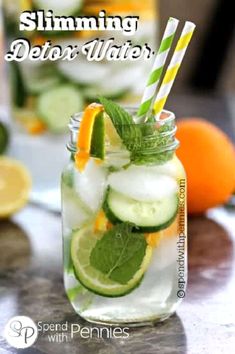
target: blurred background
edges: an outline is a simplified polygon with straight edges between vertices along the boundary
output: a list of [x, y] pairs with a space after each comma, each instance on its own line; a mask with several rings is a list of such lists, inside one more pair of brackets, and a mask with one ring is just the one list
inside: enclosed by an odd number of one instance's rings
[[224, 94], [229, 93], [234, 93], [235, 89], [235, 70], [234, 66], [235, 62], [235, 16], [228, 2], [225, 7], [223, 0], [194, 0], [190, 1], [190, 6], [187, 0], [170, 1], [170, 0], [159, 1], [160, 12], [161, 16], [160, 26], [162, 31], [169, 14], [182, 20], [186, 18], [196, 23], [197, 27], [195, 35], [180, 72], [174, 87], [174, 92], [184, 92], [187, 90], [197, 89], [205, 93], [207, 92], [212, 93], [216, 92]]

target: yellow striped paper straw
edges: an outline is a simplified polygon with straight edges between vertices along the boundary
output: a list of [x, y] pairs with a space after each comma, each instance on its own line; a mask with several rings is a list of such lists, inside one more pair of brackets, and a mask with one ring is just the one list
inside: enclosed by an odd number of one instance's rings
[[156, 119], [159, 119], [160, 114], [165, 104], [179, 69], [182, 62], [188, 46], [191, 39], [196, 26], [194, 23], [187, 21], [184, 26], [183, 30], [177, 44], [173, 55], [169, 65], [165, 74], [159, 90], [155, 101], [153, 110], [156, 116]]
[[173, 41], [177, 28], [179, 21], [177, 19], [170, 17], [167, 23], [156, 57], [144, 91], [140, 106], [138, 110], [137, 115], [136, 122], [140, 123], [145, 121], [147, 113], [150, 111], [153, 101], [163, 70], [165, 63]]

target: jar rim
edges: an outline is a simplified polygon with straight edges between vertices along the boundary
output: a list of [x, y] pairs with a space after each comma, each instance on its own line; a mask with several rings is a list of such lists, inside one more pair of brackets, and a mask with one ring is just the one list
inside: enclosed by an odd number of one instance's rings
[[[174, 137], [176, 131], [175, 120], [175, 114], [168, 110], [164, 109], [161, 113], [161, 118], [163, 114], [163, 118], [152, 122], [138, 123], [133, 122], [133, 124], [116, 124], [113, 126], [117, 127], [121, 126], [125, 128], [125, 126], [137, 126], [141, 129], [146, 126], [150, 127], [154, 127], [154, 129], [161, 129], [161, 137], [169, 140]], [[67, 145], [68, 151], [76, 152], [76, 146], [77, 136], [80, 125], [82, 118], [83, 112], [79, 112], [72, 115], [69, 125], [70, 133], [70, 141]], [[165, 150], [177, 148], [178, 144], [177, 139], [173, 138], [175, 139], [171, 141], [169, 146], [167, 145], [160, 147], [158, 147], [159, 151], [163, 149]], [[129, 105], [124, 107], [132, 116], [135, 115], [137, 119], [137, 113], [138, 107]], [[163, 128], [169, 124], [170, 129], [166, 129]], [[135, 138], [134, 144], [139, 143]], [[146, 136], [146, 140], [147, 139], [152, 136]], [[150, 145], [151, 143], [150, 139], [149, 141]]]
[[[175, 120], [175, 113], [166, 109], [162, 109], [160, 117], [164, 114], [165, 115], [164, 119], [155, 120], [154, 122], [141, 122], [141, 123], [132, 121], [134, 122], [133, 123], [128, 125], [132, 126], [133, 125], [141, 126], [145, 125], [149, 125], [149, 126], [153, 125], [157, 123], [161, 125], [167, 124], [170, 122]], [[68, 125], [69, 129], [72, 130], [78, 130], [80, 126], [81, 119], [83, 114], [83, 112], [76, 112], [78, 113], [74, 113], [71, 117], [70, 123]], [[135, 106], [131, 105], [129, 106], [127, 105], [122, 107], [125, 109], [137, 113], [138, 107], [139, 106]], [[115, 124], [115, 126], [127, 126], [127, 124]], [[129, 113], [133, 114], [132, 112]]]

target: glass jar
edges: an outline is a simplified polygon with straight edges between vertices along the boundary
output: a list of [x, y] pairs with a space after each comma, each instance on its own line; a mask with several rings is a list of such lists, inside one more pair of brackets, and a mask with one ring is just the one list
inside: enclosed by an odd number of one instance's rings
[[[129, 140], [123, 147], [114, 136], [106, 142], [106, 159], [101, 165], [91, 157], [83, 173], [79, 172], [74, 163], [77, 136], [82, 114], [73, 115], [70, 123], [71, 139], [68, 146], [72, 158], [62, 174], [62, 203], [64, 262], [64, 282], [67, 295], [76, 312], [82, 317], [91, 322], [107, 324], [115, 324], [142, 325], [166, 319], [175, 311], [185, 294], [187, 275], [187, 250], [186, 237], [187, 233], [186, 204], [186, 178], [184, 168], [175, 153], [178, 143], [174, 135], [176, 130], [174, 113], [163, 110], [160, 121], [136, 125], [142, 137]], [[136, 109], [130, 108], [128, 112], [135, 116]]]

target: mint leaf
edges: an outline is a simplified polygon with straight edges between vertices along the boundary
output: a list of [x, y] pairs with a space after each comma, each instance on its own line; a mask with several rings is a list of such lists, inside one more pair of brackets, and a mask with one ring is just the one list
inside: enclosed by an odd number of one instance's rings
[[162, 125], [163, 126], [156, 129], [154, 116], [150, 116], [145, 124], [135, 124], [135, 123], [131, 115], [116, 103], [101, 96], [99, 99], [105, 110], [112, 122], [124, 145], [130, 152], [130, 159], [132, 163], [140, 165], [149, 164], [160, 164], [167, 161], [172, 158], [175, 149], [165, 149], [165, 147], [170, 146], [174, 141], [174, 137], [170, 135], [162, 135], [163, 132], [171, 131], [174, 127], [174, 122]]
[[141, 266], [146, 250], [147, 244], [144, 235], [140, 233], [133, 233], [131, 224], [123, 223], [115, 226], [110, 230], [106, 232], [102, 238], [97, 242], [90, 255], [90, 262], [91, 266], [99, 270], [103, 273], [107, 275], [108, 278], [121, 284], [126, 284], [135, 274]]
[[103, 106], [105, 110], [105, 111], [109, 116], [114, 126], [117, 126], [117, 129], [121, 128], [118, 126], [125, 125], [123, 124], [129, 125], [134, 124], [134, 122], [131, 115], [120, 106], [116, 103], [110, 100], [103, 97], [99, 97], [100, 102]]
[[103, 97], [99, 98], [101, 104], [104, 106], [105, 111], [109, 116], [118, 134], [122, 140], [127, 149], [131, 151], [135, 150], [136, 145], [140, 144], [141, 138], [141, 131], [138, 126], [133, 120], [132, 116], [124, 109], [120, 106], [114, 102]]

